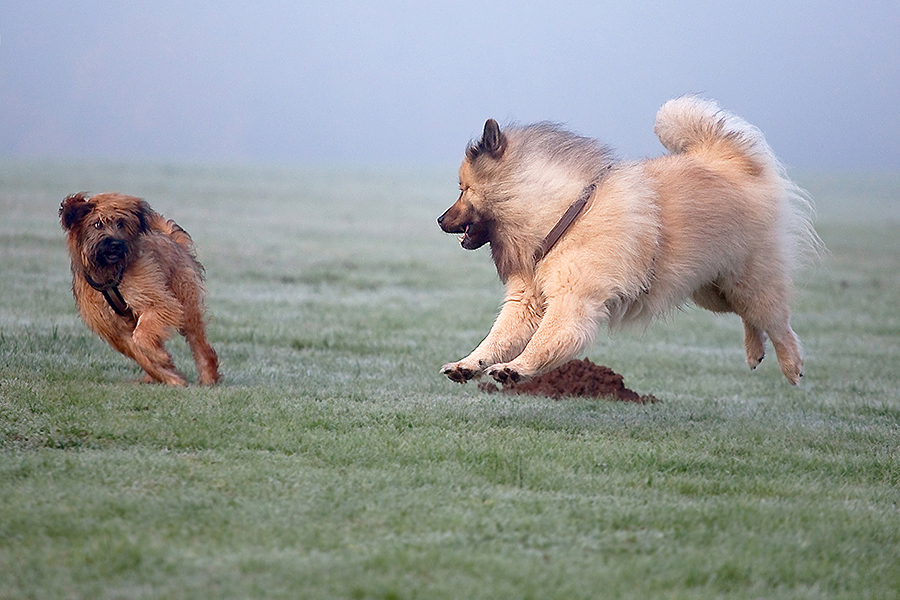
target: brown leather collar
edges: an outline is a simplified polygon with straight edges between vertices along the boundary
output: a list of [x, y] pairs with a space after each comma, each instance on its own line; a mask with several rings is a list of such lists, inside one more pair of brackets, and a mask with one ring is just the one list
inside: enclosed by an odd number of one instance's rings
[[109, 305], [117, 315], [127, 318], [131, 320], [135, 320], [134, 314], [124, 299], [118, 287], [121, 276], [117, 278], [115, 282], [110, 284], [99, 284], [95, 282], [84, 272], [84, 278], [89, 285], [96, 290], [100, 291]]
[[576, 201], [571, 204], [564, 214], [543, 240], [541, 244], [534, 254], [534, 262], [537, 263], [544, 258], [566, 232], [583, 211], [602, 178], [611, 170], [612, 165], [608, 165], [599, 176], [584, 188]]

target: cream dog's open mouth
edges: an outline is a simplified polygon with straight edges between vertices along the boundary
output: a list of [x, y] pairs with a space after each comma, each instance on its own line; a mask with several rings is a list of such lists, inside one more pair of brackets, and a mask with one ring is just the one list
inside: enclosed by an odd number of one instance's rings
[[461, 246], [465, 246], [469, 230], [469, 229], [471, 225], [466, 225], [464, 230], [462, 234], [458, 238]]

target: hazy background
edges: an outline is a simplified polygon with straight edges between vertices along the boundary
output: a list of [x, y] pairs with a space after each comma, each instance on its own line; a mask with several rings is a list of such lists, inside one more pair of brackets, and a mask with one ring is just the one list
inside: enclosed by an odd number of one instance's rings
[[232, 2], [0, 0], [0, 156], [277, 162], [289, 163], [434, 165], [455, 162], [489, 116], [502, 121], [553, 120], [614, 145], [625, 158], [659, 154], [661, 148], [652, 133], [654, 113], [666, 99], [691, 92], [708, 95], [761, 128], [786, 165], [805, 168], [890, 170], [900, 168], [900, 2], [828, 0], [629, 2], [394, 2], [331, 0], [319, 3], [291, 1]]

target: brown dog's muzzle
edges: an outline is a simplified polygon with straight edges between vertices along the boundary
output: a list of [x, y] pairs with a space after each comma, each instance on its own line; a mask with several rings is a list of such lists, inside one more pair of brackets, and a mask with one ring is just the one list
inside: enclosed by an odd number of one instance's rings
[[127, 245], [125, 241], [114, 238], [105, 238], [98, 244], [95, 256], [96, 263], [102, 267], [107, 267], [121, 262], [127, 256]]

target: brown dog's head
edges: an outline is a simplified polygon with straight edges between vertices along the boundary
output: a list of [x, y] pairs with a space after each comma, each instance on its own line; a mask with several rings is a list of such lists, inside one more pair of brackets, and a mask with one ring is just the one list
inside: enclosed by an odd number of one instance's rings
[[495, 225], [486, 196], [487, 190], [480, 183], [502, 157], [506, 149], [507, 139], [494, 119], [489, 119], [485, 124], [482, 138], [477, 142], [470, 145], [466, 152], [466, 157], [460, 169], [460, 195], [457, 201], [443, 214], [438, 218], [438, 223], [444, 232], [461, 234], [460, 243], [464, 249], [474, 250], [491, 241]]
[[73, 268], [77, 265], [92, 285], [103, 287], [117, 285], [132, 256], [134, 243], [138, 236], [147, 231], [152, 210], [144, 200], [119, 194], [100, 194], [89, 198], [84, 192], [68, 196], [62, 203], [59, 210], [62, 228], [68, 232], [69, 249], [72, 256]]

